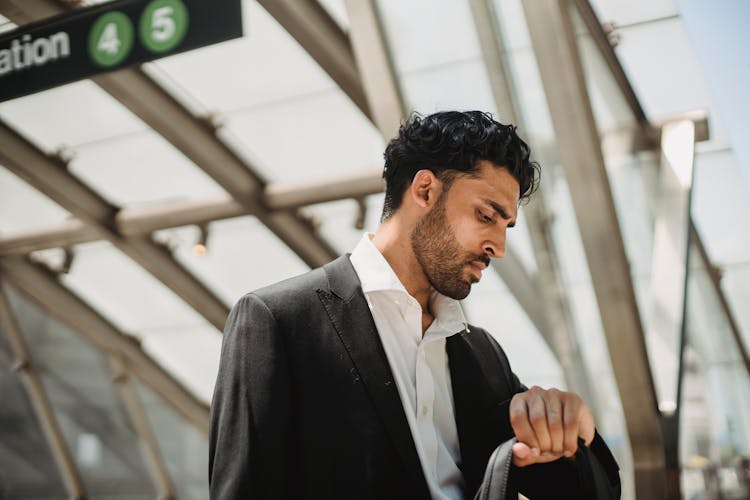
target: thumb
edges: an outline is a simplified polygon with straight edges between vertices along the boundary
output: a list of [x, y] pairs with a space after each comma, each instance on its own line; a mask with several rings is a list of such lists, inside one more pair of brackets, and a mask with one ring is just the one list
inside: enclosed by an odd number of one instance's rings
[[512, 449], [513, 457], [513, 463], [517, 466], [524, 466], [529, 464], [533, 459], [533, 453], [530, 447], [524, 443], [518, 442], [513, 445]]

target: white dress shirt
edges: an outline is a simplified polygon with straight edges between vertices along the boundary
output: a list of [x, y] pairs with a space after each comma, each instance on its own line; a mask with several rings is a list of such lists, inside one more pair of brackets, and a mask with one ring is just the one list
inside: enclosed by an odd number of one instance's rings
[[395, 380], [420, 461], [433, 499], [462, 499], [463, 477], [457, 465], [461, 460], [453, 407], [453, 399], [447, 353], [445, 349], [446, 338], [466, 329], [465, 318], [458, 302], [435, 291], [430, 296], [430, 310], [435, 319], [422, 336], [422, 310], [417, 300], [410, 296], [384, 257], [371, 241], [372, 234], [365, 234], [351, 255], [351, 261], [360, 281]]

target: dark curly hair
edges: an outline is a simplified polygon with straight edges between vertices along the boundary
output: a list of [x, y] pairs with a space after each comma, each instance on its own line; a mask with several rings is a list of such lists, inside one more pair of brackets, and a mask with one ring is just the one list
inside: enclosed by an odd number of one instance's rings
[[381, 220], [385, 220], [392, 216], [401, 205], [403, 195], [419, 170], [429, 169], [444, 183], [444, 191], [448, 190], [456, 175], [462, 173], [470, 175], [478, 170], [480, 160], [488, 160], [499, 167], [506, 168], [520, 184], [520, 200], [527, 200], [538, 186], [540, 165], [529, 160], [530, 148], [516, 133], [516, 126], [504, 125], [494, 120], [490, 113], [475, 111], [444, 111], [425, 116], [415, 113], [400, 127], [398, 136], [390, 141], [384, 153], [385, 163], [383, 177], [386, 182], [385, 200]]

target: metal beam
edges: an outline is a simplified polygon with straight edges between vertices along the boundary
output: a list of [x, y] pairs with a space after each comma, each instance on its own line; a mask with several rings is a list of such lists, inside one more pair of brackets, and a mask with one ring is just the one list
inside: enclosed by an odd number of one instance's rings
[[394, 66], [383, 30], [375, 0], [345, 0], [350, 26], [349, 35], [371, 113], [372, 120], [386, 140], [396, 136], [401, 122], [405, 115], [405, 108]]
[[258, 0], [262, 7], [272, 15], [276, 20], [310, 55], [349, 97], [365, 116], [370, 116], [371, 113], [349, 40], [347, 35], [316, 0]]
[[[518, 289], [515, 293], [525, 294], [524, 302], [534, 306], [527, 313], [561, 365], [567, 386], [578, 393], [592, 410], [598, 421], [600, 414], [599, 404], [577, 339], [572, 315], [563, 284], [556, 250], [551, 233], [552, 215], [548, 207], [547, 190], [542, 182], [530, 202], [524, 206], [524, 213], [538, 270], [534, 280], [533, 290]], [[499, 19], [501, 12], [497, 12], [498, 4], [489, 0], [470, 0], [473, 17], [498, 112], [502, 121], [515, 124], [522, 130], [528, 129], [516, 103], [520, 101], [512, 74], [507, 65], [508, 58]], [[546, 146], [534, 152], [534, 157], [544, 164], [553, 162]], [[513, 278], [502, 276], [506, 283]]]
[[630, 108], [637, 122], [643, 127], [647, 129], [650, 124], [631, 84], [610, 42], [589, 1], [590, 0], [575, 0], [575, 5], [597, 48], [601, 54]]
[[71, 247], [78, 244], [90, 241], [95, 241], [101, 238], [101, 231], [78, 220], [72, 219], [51, 227], [20, 231], [0, 237], [0, 256], [11, 255], [23, 255], [38, 250], [60, 247]]
[[[198, 120], [187, 109], [140, 68], [128, 68], [97, 76], [91, 79], [167, 140], [211, 177], [250, 213], [254, 215], [311, 267], [319, 266], [332, 260], [337, 254], [328, 243], [323, 240], [309, 223], [295, 213], [284, 211], [272, 212], [263, 205], [260, 196], [264, 182], [254, 173], [256, 169], [241, 158], [217, 137], [216, 128], [207, 120]], [[66, 11], [68, 6], [52, 0], [1, 0], [0, 11], [8, 16], [11, 20], [20, 24]], [[302, 7], [302, 3], [293, 2], [297, 11]], [[311, 18], [303, 21], [313, 23]]]
[[286, 209], [350, 198], [361, 198], [373, 194], [383, 192], [385, 187], [382, 177], [382, 168], [342, 175], [332, 178], [324, 178], [304, 183], [277, 183], [268, 185], [263, 195], [265, 203], [268, 207], [278, 210]]
[[208, 426], [208, 406], [198, 400], [195, 396], [144, 352], [136, 339], [119, 330], [90, 306], [60, 283], [51, 271], [22, 257], [5, 257], [0, 259], [0, 273], [8, 279], [16, 288], [24, 293], [55, 317], [75, 331], [83, 338], [106, 354], [120, 356], [130, 372], [136, 375], [190, 423], [200, 430], [203, 434], [207, 434]]
[[660, 416], [629, 266], [619, 226], [581, 63], [569, 9], [573, 5], [567, 0], [524, 0], [523, 5], [559, 148], [561, 162], [565, 169], [586, 256], [625, 416], [634, 461], [636, 494], [639, 499], [664, 499], [667, 493], [664, 441], [660, 427]]
[[671, 413], [679, 403], [677, 391], [678, 381], [679, 352], [683, 328], [688, 268], [688, 252], [691, 192], [693, 176], [694, 129], [692, 120], [680, 120], [667, 125], [661, 137], [661, 156], [658, 185], [654, 210], [654, 228], [650, 286], [650, 314], [646, 332], [646, 338], [660, 409]]
[[112, 222], [117, 209], [67, 171], [66, 166], [61, 160], [47, 156], [0, 119], [0, 163], [50, 198], [79, 219], [100, 233], [100, 238], [107, 240], [157, 278], [222, 332], [229, 309], [213, 292], [175, 261], [168, 249], [155, 243], [147, 236], [124, 238], [114, 230]]
[[119, 356], [109, 355], [109, 363], [113, 374], [114, 382], [119, 390], [121, 400], [135, 432], [138, 437], [143, 455], [147, 464], [147, 468], [152, 477], [160, 500], [173, 500], [175, 496], [175, 490], [171, 480], [146, 414], [135, 387], [125, 364]]
[[83, 499], [87, 497], [82, 480], [60, 428], [54, 411], [50, 403], [40, 377], [32, 360], [14, 313], [4, 290], [2, 273], [0, 276], [0, 327], [5, 333], [16, 360], [14, 367], [22, 381], [53, 457], [70, 499]]
[[[125, 238], [148, 235], [156, 230], [187, 225], [199, 224], [248, 214], [247, 210], [230, 196], [226, 195], [207, 200], [170, 202], [144, 207], [124, 207], [114, 215], [113, 224], [116, 233]], [[309, 183], [281, 183], [268, 185], [264, 191], [263, 198], [267, 206], [276, 210], [286, 210], [308, 205], [350, 198], [360, 198], [383, 191], [384, 187], [379, 171], [374, 170], [327, 179], [319, 179]], [[25, 231], [0, 237], [0, 255], [18, 255], [48, 248], [67, 247], [86, 242], [99, 240], [104, 237], [101, 231], [74, 218], [52, 227]]]

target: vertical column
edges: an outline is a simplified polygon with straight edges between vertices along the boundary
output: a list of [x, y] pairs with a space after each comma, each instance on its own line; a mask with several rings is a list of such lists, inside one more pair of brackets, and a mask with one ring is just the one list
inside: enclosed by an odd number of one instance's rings
[[116, 355], [110, 355], [109, 360], [115, 383], [118, 389], [127, 414], [140, 441], [141, 449], [159, 496], [160, 500], [171, 500], [175, 499], [174, 489], [150, 425], [129, 373], [122, 359]]
[[573, 6], [569, 0], [524, 0], [523, 5], [557, 140], [560, 158], [565, 170], [588, 264], [626, 420], [633, 455], [637, 499], [666, 499], [665, 452], [656, 397], [632, 281], [595, 124], [569, 10]]
[[349, 36], [369, 107], [371, 119], [386, 140], [396, 136], [401, 121], [405, 114], [405, 108], [392, 61], [374, 0], [346, 0], [346, 6], [350, 24]]

